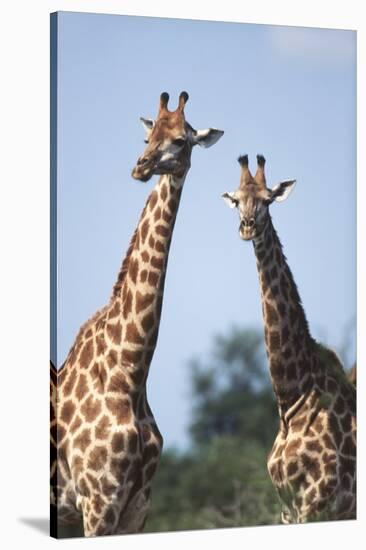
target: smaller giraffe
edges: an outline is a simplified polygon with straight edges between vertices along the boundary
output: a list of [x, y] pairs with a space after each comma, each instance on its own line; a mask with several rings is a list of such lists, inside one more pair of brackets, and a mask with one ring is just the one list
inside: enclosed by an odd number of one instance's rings
[[282, 246], [272, 223], [268, 207], [275, 201], [281, 202], [286, 199], [294, 186], [295, 180], [284, 181], [271, 189], [267, 188], [264, 170], [265, 160], [262, 155], [257, 156], [257, 172], [253, 178], [248, 166], [248, 155], [238, 158], [241, 168], [240, 186], [236, 191], [223, 194], [223, 198], [231, 208], [238, 207], [240, 222], [239, 233], [242, 240], [253, 241], [260, 283], [266, 347], [273, 387], [279, 408], [280, 429], [267, 462], [269, 474], [283, 504], [282, 519], [284, 523], [309, 521], [323, 519], [351, 519], [356, 517], [356, 399], [355, 388], [347, 378], [338, 357], [334, 352], [318, 343], [312, 338], [296, 285], [282, 250]]

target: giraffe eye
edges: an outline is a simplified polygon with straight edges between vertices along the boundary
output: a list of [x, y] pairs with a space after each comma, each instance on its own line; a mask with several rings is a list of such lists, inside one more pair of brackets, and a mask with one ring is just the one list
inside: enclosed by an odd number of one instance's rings
[[173, 144], [178, 147], [182, 147], [185, 143], [185, 139], [183, 138], [177, 138], [173, 140]]
[[147, 143], [145, 144], [149, 143], [149, 140], [148, 139], [144, 139], [144, 143]]

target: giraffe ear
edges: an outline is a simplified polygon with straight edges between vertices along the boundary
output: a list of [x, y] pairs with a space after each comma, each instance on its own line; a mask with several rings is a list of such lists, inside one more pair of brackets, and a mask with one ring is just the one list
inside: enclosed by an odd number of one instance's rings
[[226, 204], [231, 208], [237, 207], [238, 205], [238, 200], [236, 196], [235, 192], [226, 192], [221, 195]]
[[213, 128], [209, 128], [211, 129], [198, 130], [194, 133], [193, 138], [193, 145], [199, 144], [202, 147], [207, 148], [213, 145], [221, 138], [224, 133], [224, 131]]
[[147, 118], [140, 117], [140, 121], [141, 121], [144, 128], [146, 132], [150, 132], [152, 129], [154, 125], [154, 120], [150, 119], [145, 119]]
[[271, 190], [270, 195], [270, 200], [271, 202], [275, 201], [277, 202], [281, 202], [287, 199], [287, 198], [293, 189], [296, 183], [296, 180], [288, 180], [282, 182], [278, 184]]

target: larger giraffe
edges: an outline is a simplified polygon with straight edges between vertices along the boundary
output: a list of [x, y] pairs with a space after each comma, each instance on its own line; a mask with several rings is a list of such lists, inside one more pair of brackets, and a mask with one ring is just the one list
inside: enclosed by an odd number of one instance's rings
[[241, 172], [240, 186], [236, 191], [222, 194], [231, 208], [238, 207], [240, 219], [239, 235], [243, 240], [253, 240], [260, 283], [266, 347], [274, 392], [277, 399], [280, 421], [280, 429], [267, 462], [270, 476], [283, 504], [282, 521], [287, 522], [302, 522], [319, 519], [350, 519], [356, 516], [356, 416], [355, 389], [345, 376], [341, 363], [334, 352], [320, 345], [312, 338], [294, 279], [289, 268], [269, 213], [269, 204], [286, 199], [295, 184], [295, 180], [284, 181], [271, 190], [267, 187], [264, 171], [265, 159], [262, 155], [257, 156], [258, 165], [255, 177], [250, 173], [247, 155], [239, 157]]
[[59, 520], [65, 522], [77, 521], [82, 515], [85, 536], [138, 532], [142, 530], [148, 512], [151, 483], [159, 458], [162, 446], [162, 439], [147, 401], [146, 382], [158, 335], [169, 249], [183, 186], [189, 168], [193, 145], [212, 146], [224, 133], [216, 129], [197, 131], [185, 121], [184, 108], [189, 94], [181, 92], [178, 108], [172, 112], [168, 110], [168, 93], [161, 94], [159, 113], [156, 121], [141, 119], [147, 131], [146, 140], [147, 146], [131, 175], [136, 179], [147, 181], [155, 174], [162, 175], [148, 199], [124, 260], [109, 303], [81, 328], [63, 366], [58, 373], [51, 367], [51, 485], [51, 501], [56, 507]]

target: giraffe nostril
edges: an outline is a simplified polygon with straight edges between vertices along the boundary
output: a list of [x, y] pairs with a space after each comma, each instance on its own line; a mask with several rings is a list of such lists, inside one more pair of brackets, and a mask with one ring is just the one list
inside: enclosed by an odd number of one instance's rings
[[253, 228], [252, 227], [254, 226], [255, 222], [254, 218], [251, 218], [248, 223], [249, 227]]
[[137, 162], [137, 166], [138, 164], [139, 166], [147, 164], [148, 160], [148, 158], [146, 157], [140, 157]]

